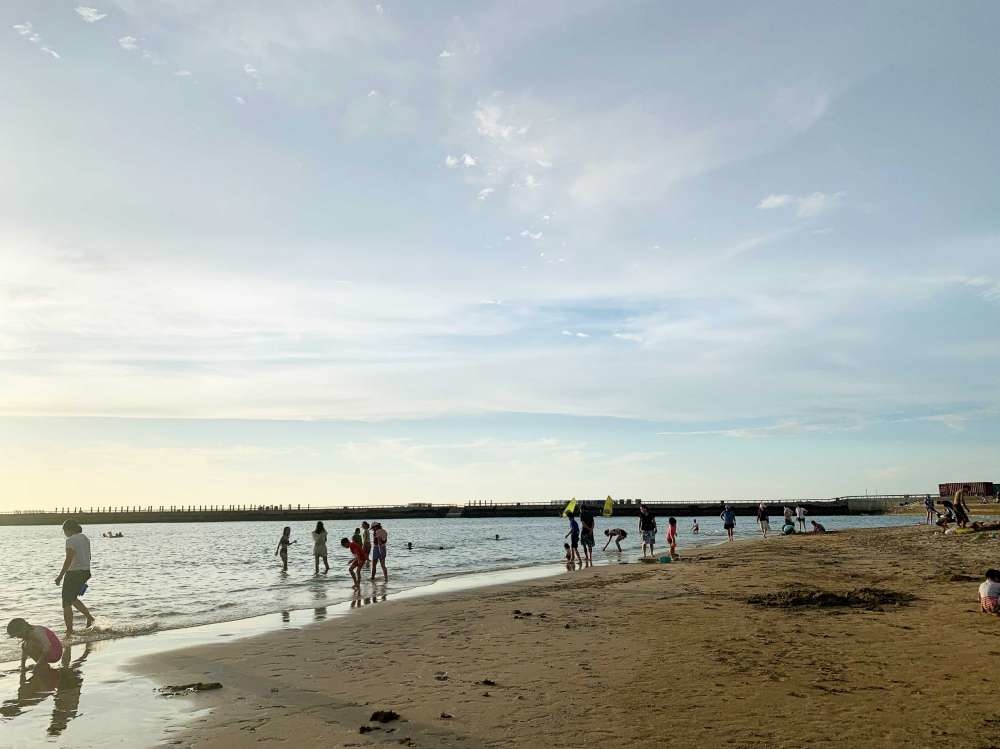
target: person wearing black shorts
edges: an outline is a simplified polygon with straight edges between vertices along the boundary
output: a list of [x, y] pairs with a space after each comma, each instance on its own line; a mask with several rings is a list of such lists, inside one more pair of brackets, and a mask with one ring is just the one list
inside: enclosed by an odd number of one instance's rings
[[584, 508], [581, 513], [581, 544], [583, 548], [583, 553], [585, 561], [589, 563], [592, 562], [592, 553], [595, 543], [595, 516], [589, 509]]
[[91, 577], [91, 557], [90, 542], [77, 521], [70, 519], [65, 521], [62, 527], [66, 540], [66, 555], [60, 572], [55, 581], [56, 585], [61, 585], [62, 602], [67, 639], [73, 635], [73, 609], [80, 611], [86, 618], [86, 629], [94, 624], [94, 618], [89, 610], [79, 599], [86, 588], [86, 583]]

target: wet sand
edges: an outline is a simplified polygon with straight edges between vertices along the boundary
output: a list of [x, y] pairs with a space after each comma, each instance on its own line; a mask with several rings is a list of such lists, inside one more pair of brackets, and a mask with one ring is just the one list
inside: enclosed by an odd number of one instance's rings
[[[1000, 566], [996, 533], [946, 537], [934, 528], [913, 527], [788, 537], [701, 549], [677, 564], [600, 566], [538, 581], [367, 606], [342, 619], [230, 643], [180, 651], [143, 660], [136, 666], [162, 684], [222, 681], [221, 691], [179, 698], [195, 708], [213, 707], [170, 741], [177, 746], [218, 747], [299, 746], [554, 747], [699, 745], [745, 747], [912, 746], [989, 747], [1000, 743], [1000, 709], [995, 699], [1000, 651], [1000, 618], [978, 613], [977, 587], [986, 566]], [[751, 596], [801, 589], [808, 604], [821, 592], [844, 593], [870, 586], [911, 602], [851, 606], [763, 605], [747, 602]], [[402, 719], [382, 725], [368, 721], [374, 710], [395, 710]]]

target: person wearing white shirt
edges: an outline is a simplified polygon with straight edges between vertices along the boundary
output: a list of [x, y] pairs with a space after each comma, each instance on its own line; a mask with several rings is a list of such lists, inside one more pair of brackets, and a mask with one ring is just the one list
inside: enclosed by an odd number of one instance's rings
[[60, 572], [55, 581], [56, 585], [62, 585], [62, 601], [67, 640], [73, 635], [73, 607], [86, 617], [85, 629], [91, 627], [95, 621], [89, 609], [78, 599], [86, 589], [86, 583], [90, 579], [91, 551], [89, 538], [82, 533], [82, 528], [77, 521], [70, 519], [64, 522], [62, 528], [66, 538], [66, 555]]

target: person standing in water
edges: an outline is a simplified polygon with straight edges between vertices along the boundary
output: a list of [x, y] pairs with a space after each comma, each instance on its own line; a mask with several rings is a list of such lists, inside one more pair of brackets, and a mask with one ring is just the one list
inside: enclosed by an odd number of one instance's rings
[[697, 519], [694, 519], [693, 522], [692, 526], [691, 531], [693, 534], [699, 534], [700, 530], [699, 524]]
[[66, 540], [66, 554], [61, 570], [55, 580], [56, 586], [61, 585], [61, 594], [67, 640], [73, 636], [73, 607], [81, 612], [86, 618], [85, 628], [90, 628], [94, 622], [94, 618], [89, 610], [79, 599], [87, 587], [87, 582], [91, 577], [91, 547], [89, 539], [83, 532], [77, 520], [69, 519], [63, 523], [62, 527]]
[[371, 535], [371, 527], [368, 521], [362, 521], [362, 545], [367, 559], [366, 566], [370, 564], [372, 546]]
[[808, 513], [805, 507], [801, 504], [797, 502], [795, 509], [796, 523], [798, 532], [806, 533], [806, 516]]
[[678, 558], [676, 547], [677, 547], [677, 522], [675, 517], [669, 517], [668, 522], [668, 529], [666, 539], [669, 549], [670, 557], [674, 559]]
[[387, 542], [388, 534], [379, 522], [375, 522], [372, 527], [372, 536], [373, 543], [372, 547], [371, 580], [375, 579], [378, 566], [380, 563], [385, 583], [389, 580], [386, 565]]
[[736, 515], [731, 505], [727, 504], [719, 517], [723, 520], [724, 528], [727, 533], [728, 541], [734, 541], [734, 532], [736, 520]]
[[654, 551], [655, 537], [657, 529], [656, 520], [648, 507], [644, 504], [640, 504], [640, 513], [638, 521], [639, 529], [642, 540], [642, 545], [643, 557], [647, 557], [647, 547], [649, 556], [653, 556]]
[[315, 564], [315, 574], [319, 575], [319, 563], [322, 558], [325, 567], [324, 574], [329, 571], [327, 543], [328, 535], [322, 521], [318, 521], [315, 529], [312, 534], [314, 545], [313, 551]]
[[297, 542], [298, 541], [291, 541], [290, 536], [291, 528], [286, 526], [283, 530], [282, 536], [279, 540], [278, 545], [275, 551], [275, 557], [280, 555], [282, 562], [282, 570], [287, 573], [288, 565], [288, 546]]
[[769, 509], [766, 503], [762, 501], [759, 505], [757, 512], [757, 520], [763, 537], [766, 538], [770, 529], [769, 520]]
[[584, 557], [586, 562], [592, 563], [592, 553], [595, 543], [595, 515], [588, 508], [584, 507], [581, 513], [581, 523], [582, 527], [581, 534], [581, 544], [583, 548]]

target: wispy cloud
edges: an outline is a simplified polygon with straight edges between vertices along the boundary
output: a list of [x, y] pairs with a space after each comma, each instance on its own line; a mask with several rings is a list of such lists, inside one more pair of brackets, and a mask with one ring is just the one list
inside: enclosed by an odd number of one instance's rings
[[21, 24], [15, 24], [12, 27], [17, 33], [28, 41], [33, 44], [39, 45], [39, 51], [59, 60], [61, 56], [54, 50], [48, 46], [41, 45], [42, 40], [42, 36], [35, 31], [32, 23], [27, 21]]
[[444, 50], [439, 53], [438, 57], [442, 59], [446, 59], [452, 57], [453, 53], [447, 50]]
[[118, 39], [118, 44], [123, 50], [132, 51], [139, 49], [138, 41], [137, 38], [130, 36], [125, 36]]
[[179, 77], [188, 77], [192, 76], [191, 70], [184, 69], [180, 69], [174, 72], [174, 76]]
[[477, 194], [477, 199], [483, 201], [487, 199], [495, 190], [491, 187], [487, 187], [481, 189]]
[[846, 196], [846, 192], [841, 191], [834, 193], [815, 192], [805, 195], [797, 196], [789, 194], [771, 194], [760, 201], [757, 206], [760, 210], [769, 210], [790, 207], [794, 207], [798, 217], [803, 218], [814, 217], [831, 212], [840, 207]]
[[107, 17], [107, 14], [102, 12], [96, 8], [84, 6], [76, 6], [75, 11], [86, 23], [95, 23]]

